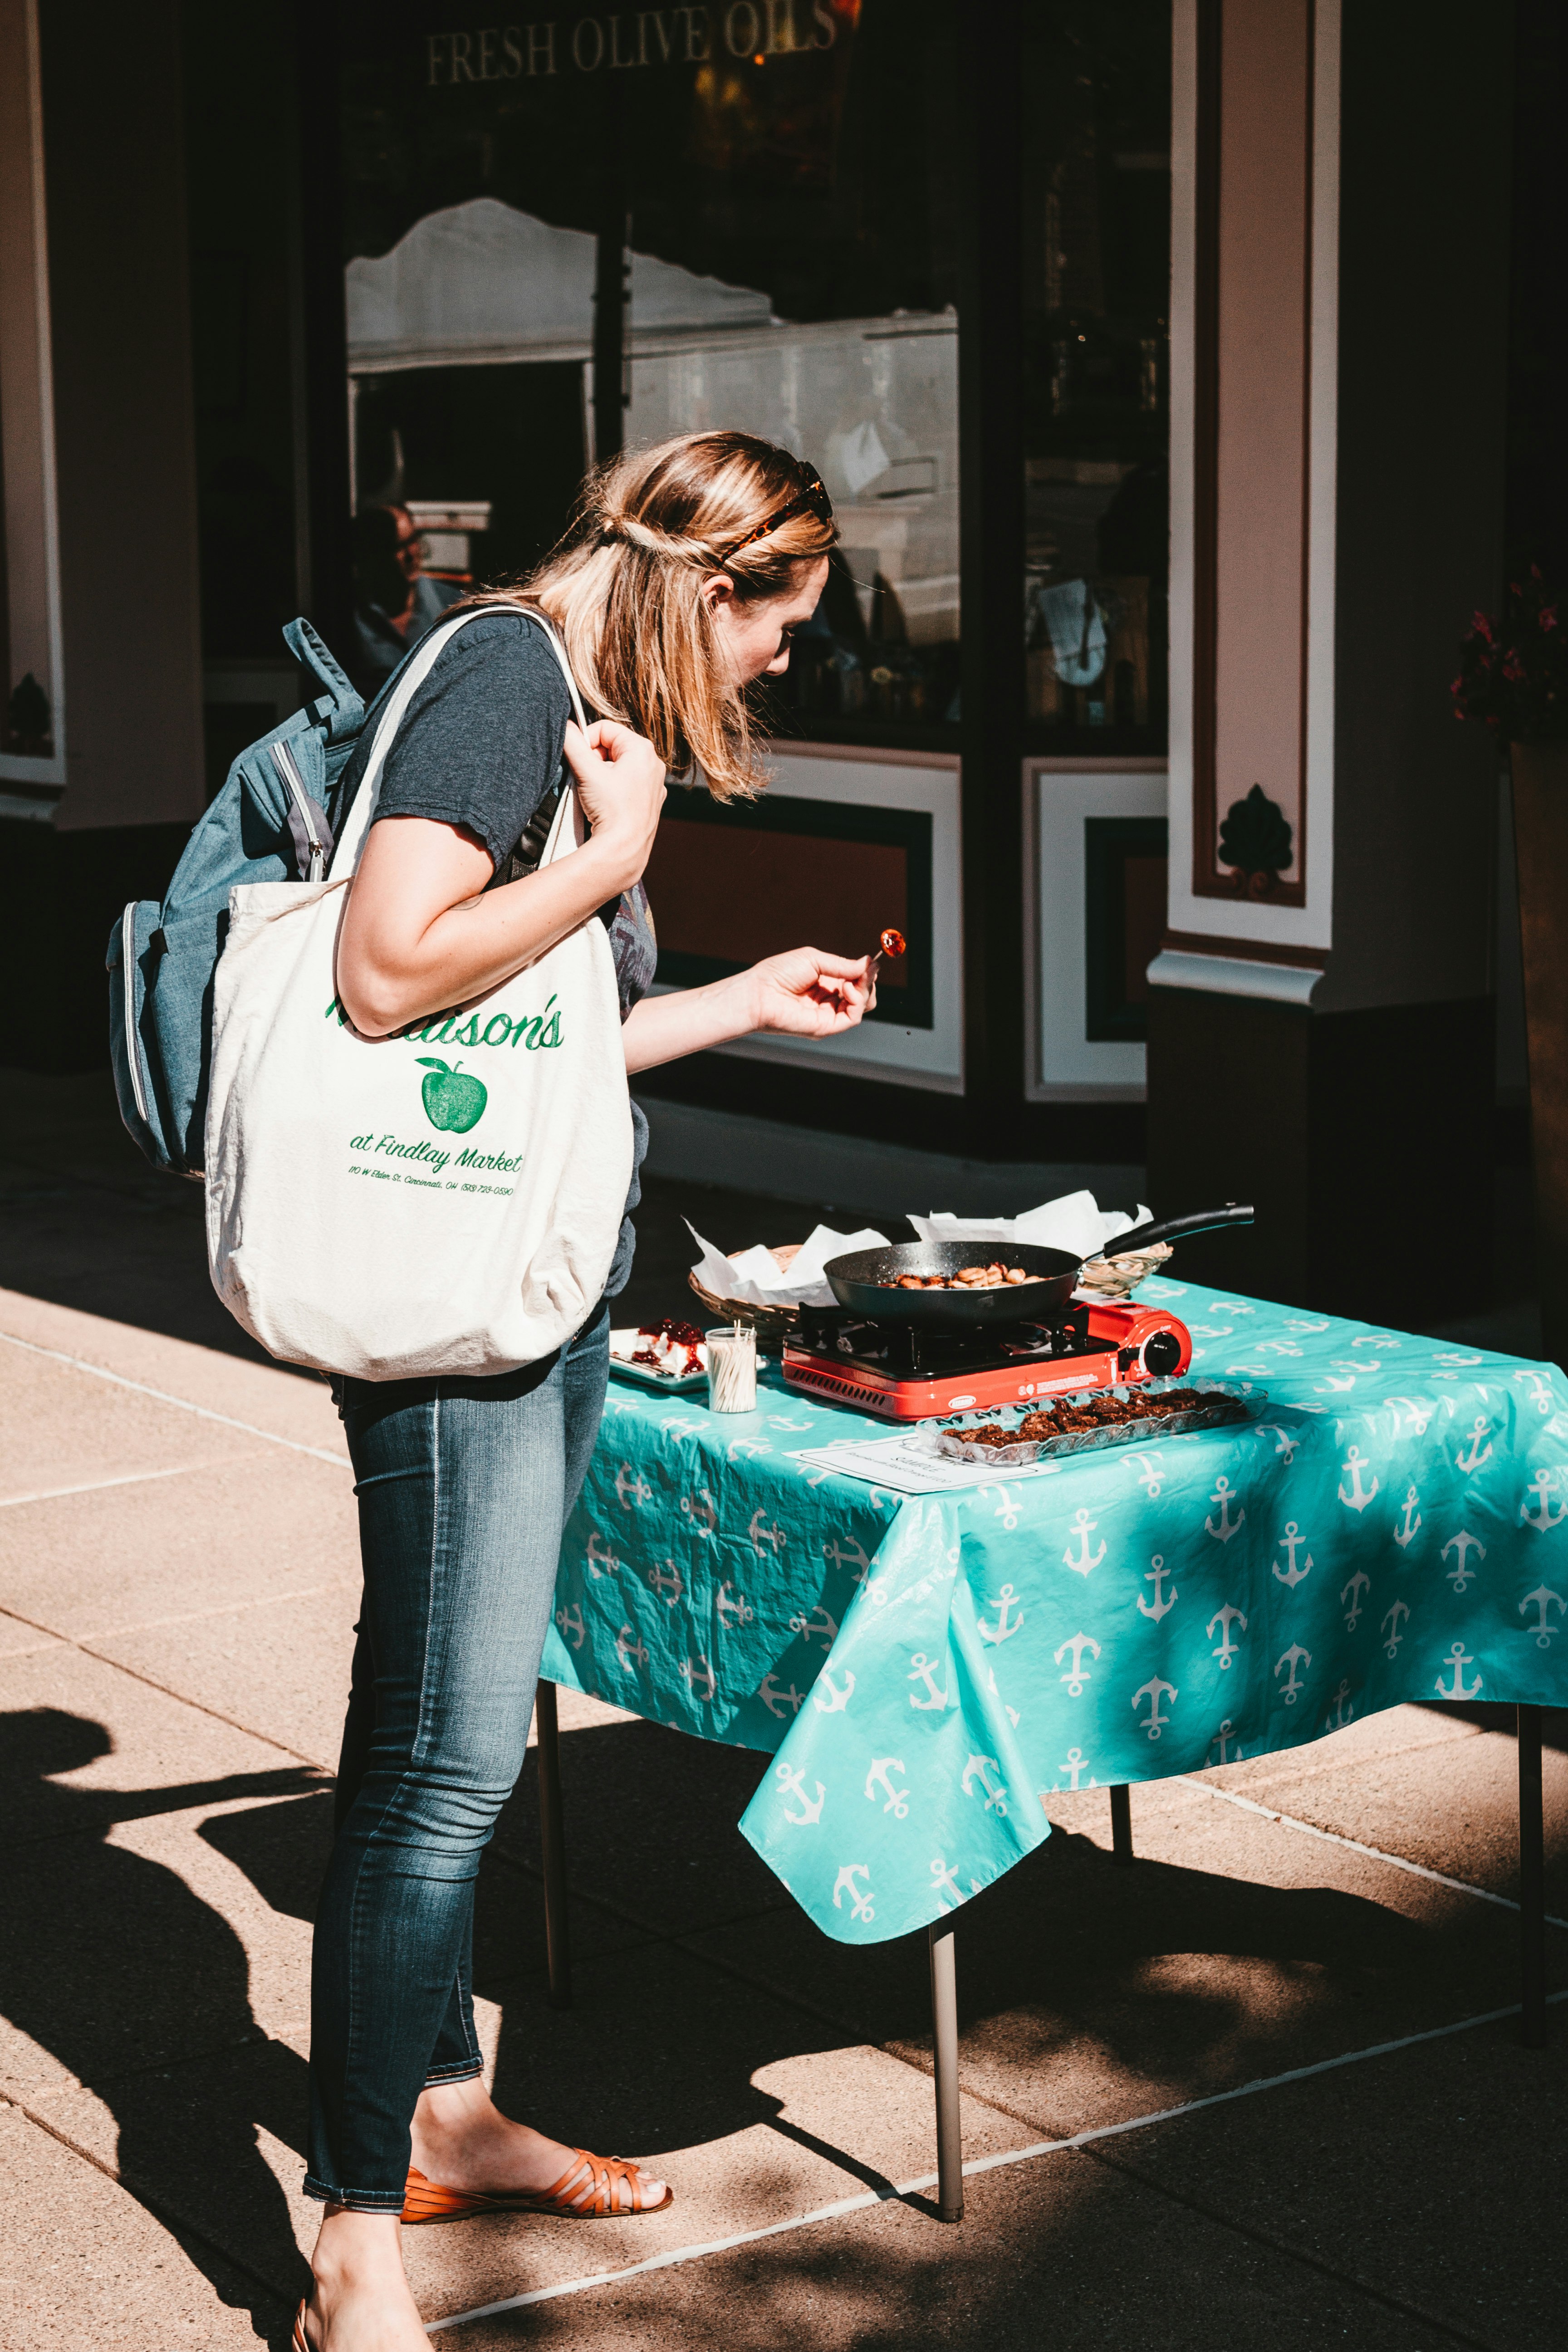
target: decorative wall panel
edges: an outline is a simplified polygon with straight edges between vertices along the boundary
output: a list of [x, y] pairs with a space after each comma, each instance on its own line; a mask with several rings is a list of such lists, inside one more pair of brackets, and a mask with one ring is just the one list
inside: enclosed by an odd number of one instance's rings
[[1137, 1101], [1144, 1093], [1146, 971], [1161, 940], [1165, 903], [1167, 780], [1163, 762], [1148, 761], [1118, 767], [1083, 761], [1030, 761], [1025, 770], [1025, 865], [1028, 986], [1027, 1095], [1032, 1101]]
[[1209, 0], [1200, 15], [1198, 311], [1210, 333], [1198, 364], [1205, 383], [1195, 459], [1203, 529], [1197, 597], [1195, 709], [1203, 714], [1194, 768], [1194, 890], [1202, 896], [1248, 896], [1300, 905], [1304, 898], [1306, 600], [1311, 196], [1311, 0]]
[[939, 753], [876, 752], [792, 744], [771, 747], [769, 792], [747, 809], [718, 809], [703, 795], [671, 793], [647, 878], [660, 948], [659, 989], [701, 983], [788, 946], [808, 944], [848, 954], [867, 953], [889, 923], [905, 930], [910, 950], [905, 966], [883, 964], [877, 1015], [845, 1035], [809, 1044], [762, 1035], [718, 1050], [739, 1056], [956, 1093], [963, 1088], [963, 940], [958, 761]]

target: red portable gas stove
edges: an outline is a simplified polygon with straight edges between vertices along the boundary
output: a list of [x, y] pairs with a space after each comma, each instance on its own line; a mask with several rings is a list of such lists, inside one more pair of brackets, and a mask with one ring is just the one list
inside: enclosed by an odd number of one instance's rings
[[1028, 1322], [973, 1330], [923, 1328], [861, 1317], [843, 1308], [803, 1308], [797, 1328], [784, 1340], [783, 1375], [793, 1388], [889, 1420], [907, 1422], [1182, 1374], [1190, 1366], [1191, 1337], [1179, 1319], [1161, 1308], [1075, 1301], [1065, 1318], [1048, 1324]]

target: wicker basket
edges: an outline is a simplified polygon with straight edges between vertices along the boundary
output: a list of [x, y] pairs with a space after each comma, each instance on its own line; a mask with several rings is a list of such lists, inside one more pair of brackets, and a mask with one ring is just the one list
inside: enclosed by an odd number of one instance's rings
[[1173, 1254], [1170, 1244], [1157, 1244], [1144, 1253], [1088, 1261], [1080, 1271], [1077, 1286], [1080, 1292], [1088, 1291], [1101, 1301], [1115, 1302], [1125, 1300], [1149, 1275], [1163, 1265]]
[[[800, 1309], [794, 1305], [760, 1306], [752, 1302], [719, 1297], [701, 1286], [694, 1272], [688, 1275], [689, 1286], [715, 1321], [747, 1326], [754, 1328], [758, 1348], [777, 1350], [799, 1320]], [[788, 1266], [799, 1250], [799, 1244], [773, 1246], [772, 1254], [782, 1266]]]

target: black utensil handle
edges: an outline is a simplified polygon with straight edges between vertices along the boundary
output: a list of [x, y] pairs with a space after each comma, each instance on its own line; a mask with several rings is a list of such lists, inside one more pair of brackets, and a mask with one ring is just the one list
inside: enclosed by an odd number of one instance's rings
[[1151, 1244], [1205, 1230], [1252, 1223], [1255, 1214], [1253, 1206], [1230, 1203], [1221, 1210], [1192, 1213], [1183, 1217], [1147, 1224], [1115, 1237], [1097, 1254], [1107, 1258], [1137, 1252]]

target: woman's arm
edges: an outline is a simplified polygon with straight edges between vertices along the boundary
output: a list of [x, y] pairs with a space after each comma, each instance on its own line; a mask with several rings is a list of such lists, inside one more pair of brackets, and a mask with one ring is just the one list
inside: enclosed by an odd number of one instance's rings
[[564, 749], [592, 833], [582, 847], [547, 868], [495, 890], [487, 890], [494, 868], [487, 849], [460, 827], [416, 816], [392, 816], [373, 824], [348, 898], [337, 952], [339, 998], [355, 1028], [367, 1036], [387, 1035], [423, 1015], [469, 1002], [520, 971], [640, 877], [649, 855], [665, 794], [664, 770], [651, 746], [625, 727], [602, 720], [584, 733], [568, 724]]
[[769, 959], [743, 972], [705, 986], [646, 999], [634, 1007], [622, 1027], [627, 1075], [763, 1030], [816, 1039], [837, 1034], [858, 1024], [876, 1000], [867, 956], [852, 961], [805, 947]]

